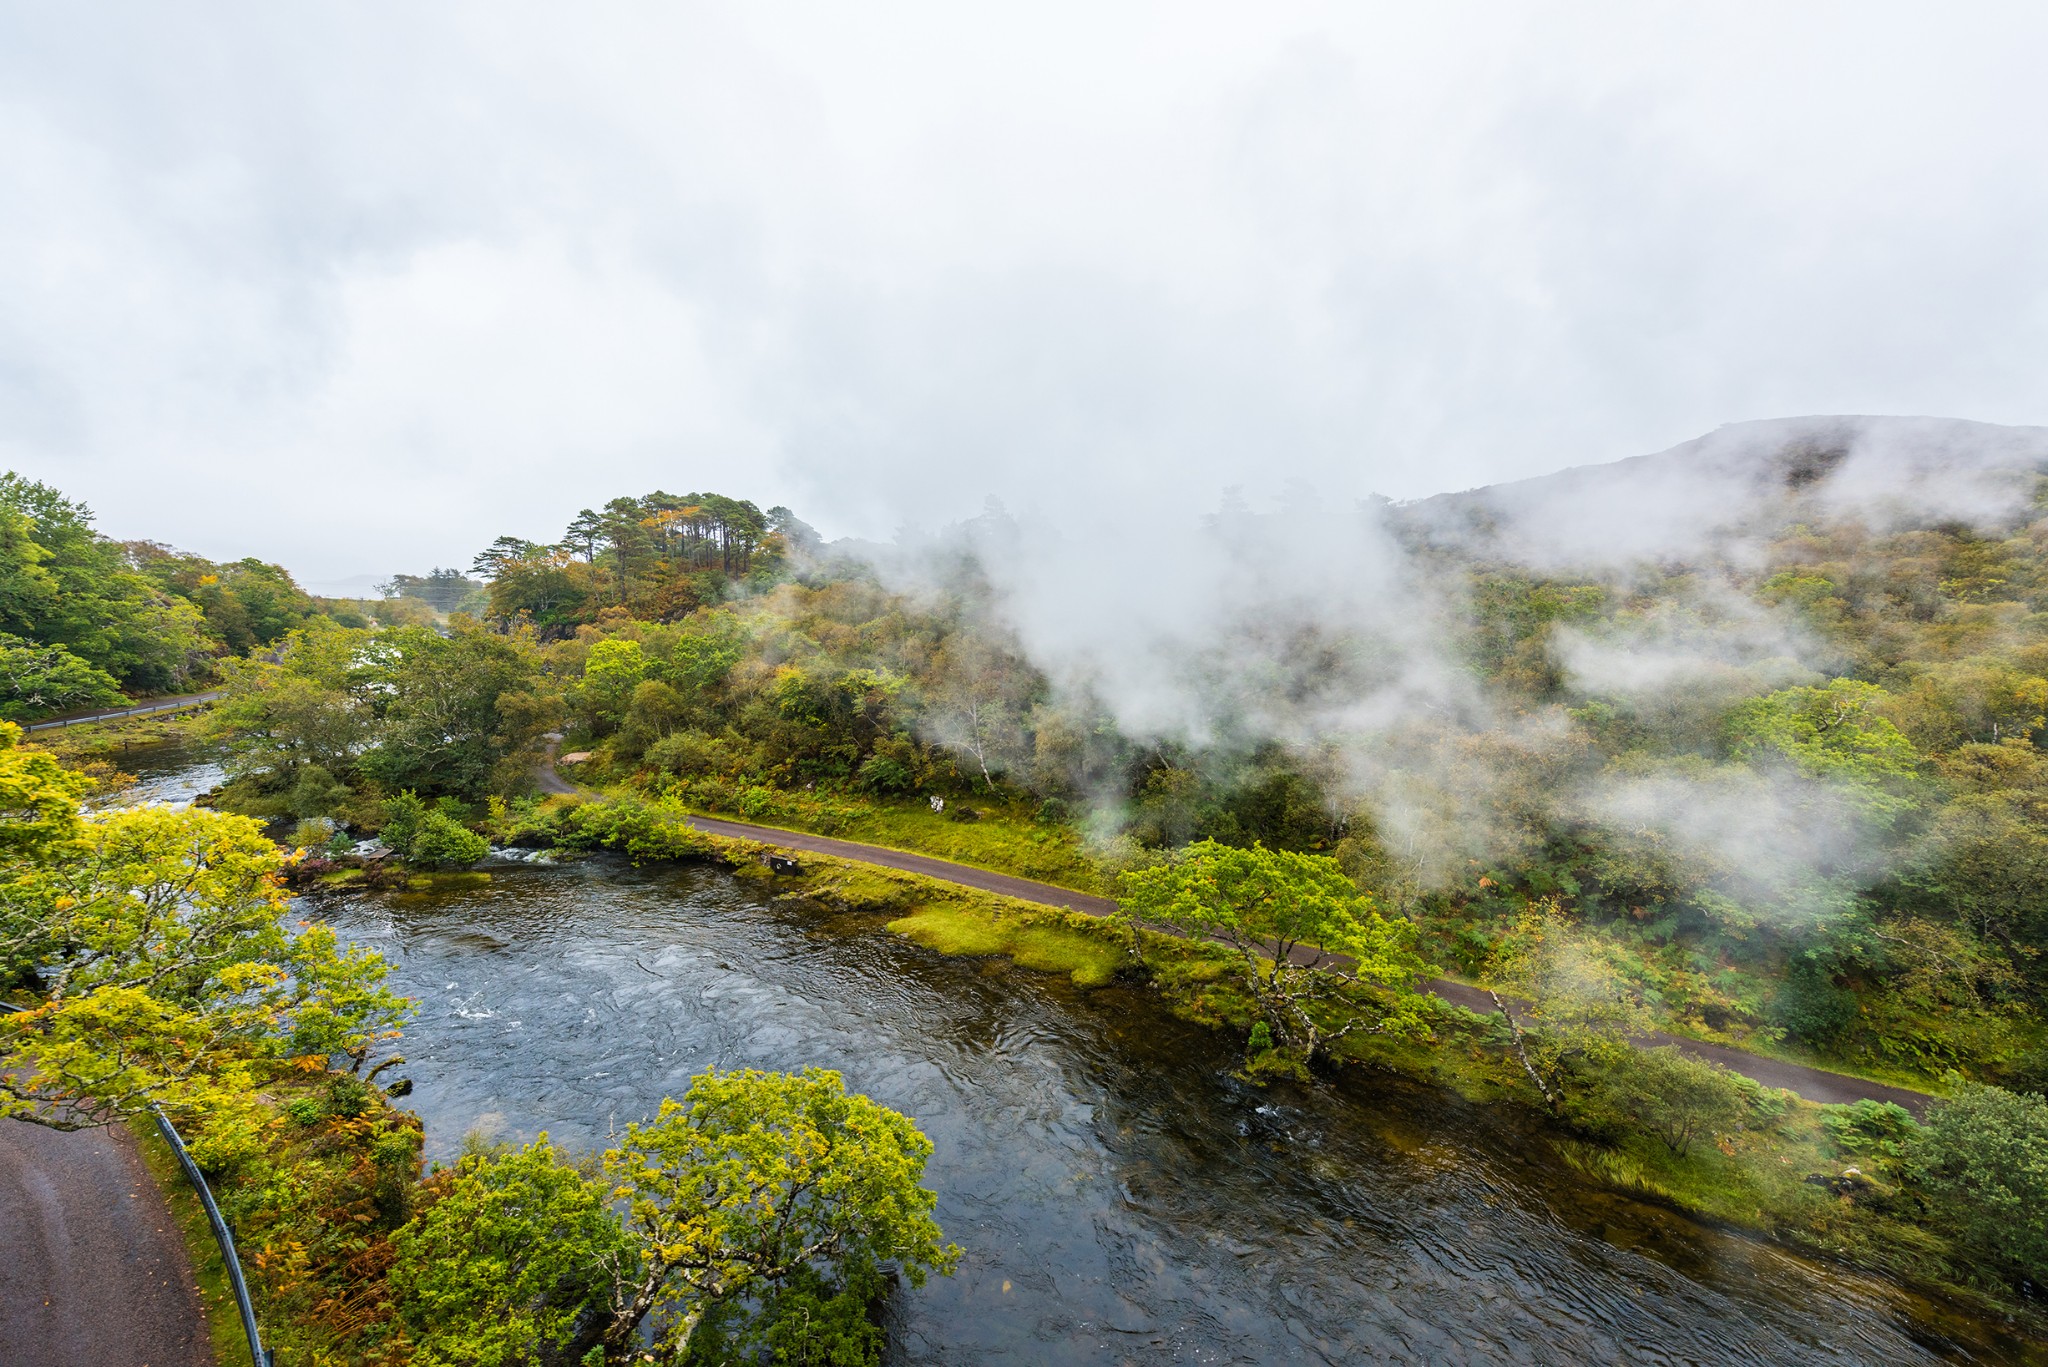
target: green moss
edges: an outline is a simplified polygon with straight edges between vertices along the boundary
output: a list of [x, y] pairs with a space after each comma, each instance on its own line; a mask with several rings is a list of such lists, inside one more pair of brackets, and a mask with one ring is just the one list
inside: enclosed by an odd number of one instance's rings
[[1048, 827], [1019, 812], [985, 808], [980, 819], [970, 822], [954, 821], [922, 804], [914, 807], [861, 803], [859, 814], [838, 832], [846, 838], [910, 850], [1091, 893], [1106, 892], [1104, 873], [1088, 856], [1079, 833], [1068, 827]]
[[488, 872], [471, 870], [411, 874], [406, 881], [406, 888], [411, 891], [448, 891], [482, 886], [490, 882], [491, 876]]
[[362, 880], [365, 876], [362, 869], [352, 867], [332, 870], [319, 875], [318, 881], [324, 885], [339, 886]]
[[1067, 974], [1080, 987], [1099, 987], [1111, 982], [1128, 961], [1124, 950], [1105, 937], [1065, 923], [1063, 919], [1032, 914], [998, 914], [960, 907], [927, 907], [889, 923], [889, 929], [941, 953], [959, 956], [1007, 956], [1021, 967], [1035, 971]]

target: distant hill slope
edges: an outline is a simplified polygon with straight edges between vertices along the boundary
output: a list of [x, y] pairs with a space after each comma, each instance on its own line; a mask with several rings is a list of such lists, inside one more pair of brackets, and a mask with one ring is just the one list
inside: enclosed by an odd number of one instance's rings
[[1736, 423], [1659, 453], [1423, 499], [1398, 507], [1398, 524], [1431, 544], [1547, 569], [1708, 555], [1741, 558], [1744, 543], [1797, 521], [1853, 517], [1880, 532], [1952, 523], [2002, 531], [2028, 516], [2037, 477], [2048, 472], [2048, 427], [2011, 426], [1929, 417], [1815, 416]]

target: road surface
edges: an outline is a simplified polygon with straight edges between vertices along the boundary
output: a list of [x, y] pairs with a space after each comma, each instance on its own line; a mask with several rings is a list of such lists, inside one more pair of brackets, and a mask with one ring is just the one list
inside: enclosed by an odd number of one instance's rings
[[[691, 817], [691, 825], [707, 833], [762, 842], [797, 851], [823, 854], [924, 876], [1041, 905], [1062, 907], [1092, 915], [1112, 915], [1118, 908], [1111, 899], [900, 850], [709, 817]], [[1926, 1094], [1652, 1030], [1640, 1039], [1646, 1047], [1669, 1045], [1753, 1079], [1766, 1086], [1789, 1090], [1809, 1101], [1843, 1105], [1865, 1099], [1898, 1104], [1917, 1116], [1922, 1115], [1931, 1099]], [[1497, 1010], [1491, 996], [1484, 990], [1445, 979], [1430, 979], [1423, 986], [1439, 998], [1482, 1014]], [[552, 777], [561, 787], [547, 791], [574, 791], [543, 765], [542, 782]]]
[[121, 1129], [64, 1133], [18, 1121], [0, 1119], [0, 1362], [10, 1367], [210, 1367], [214, 1360], [183, 1238], [162, 1193], [141, 1161], [133, 1135]]

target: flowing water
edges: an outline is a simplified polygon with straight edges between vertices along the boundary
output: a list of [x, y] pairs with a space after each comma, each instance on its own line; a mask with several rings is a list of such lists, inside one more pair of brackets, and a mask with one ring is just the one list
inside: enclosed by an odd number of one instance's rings
[[775, 899], [714, 869], [641, 869], [603, 858], [540, 868], [502, 861], [481, 885], [436, 893], [317, 896], [303, 907], [393, 961], [397, 987], [420, 1000], [404, 1046], [432, 1156], [448, 1158], [467, 1132], [593, 1147], [709, 1067], [837, 1068], [851, 1087], [913, 1116], [937, 1146], [927, 1174], [946, 1234], [965, 1250], [957, 1276], [898, 1291], [887, 1306], [890, 1363], [1905, 1363], [2006, 1358], [1989, 1327], [1947, 1318], [1898, 1290], [1593, 1189], [1529, 1163], [1510, 1121], [1425, 1089], [1359, 1075], [1310, 1089], [1253, 1089], [1233, 1079], [1234, 1053], [1220, 1036], [1176, 1021], [1141, 991], [1088, 991], [999, 962], [945, 959], [892, 937], [873, 920]]

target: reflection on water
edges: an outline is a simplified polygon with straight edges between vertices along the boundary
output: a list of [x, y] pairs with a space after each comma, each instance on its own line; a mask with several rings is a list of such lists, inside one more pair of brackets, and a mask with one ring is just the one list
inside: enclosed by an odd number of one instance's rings
[[938, 1146], [929, 1173], [946, 1233], [966, 1250], [959, 1274], [892, 1299], [890, 1361], [901, 1363], [1407, 1362], [1424, 1363], [1912, 1363], [1966, 1354], [1908, 1319], [1908, 1301], [1893, 1290], [1558, 1181], [1529, 1165], [1501, 1119], [1407, 1085], [1358, 1077], [1314, 1090], [1250, 1089], [1229, 1076], [1235, 1061], [1219, 1037], [1174, 1021], [1136, 991], [1077, 992], [1062, 981], [980, 961], [944, 960], [880, 932], [873, 922], [770, 900], [714, 870], [639, 871], [599, 860], [550, 869], [497, 868], [489, 885], [452, 894], [320, 899], [316, 912], [399, 964], [397, 984], [422, 1002], [405, 1047], [432, 1153], [446, 1157], [470, 1128], [521, 1140], [544, 1128], [569, 1145], [595, 1145], [709, 1066], [836, 1067], [853, 1087], [914, 1116]]

